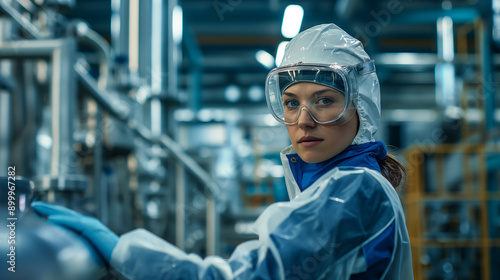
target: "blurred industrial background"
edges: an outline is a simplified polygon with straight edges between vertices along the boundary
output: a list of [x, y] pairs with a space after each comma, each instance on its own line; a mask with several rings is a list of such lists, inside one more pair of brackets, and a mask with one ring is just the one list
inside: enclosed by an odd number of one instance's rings
[[[381, 85], [382, 123], [377, 135], [408, 168], [407, 184], [400, 191], [412, 244], [415, 279], [500, 279], [500, 131], [497, 124], [500, 118], [498, 86], [500, 79], [500, 0], [319, 0], [315, 1], [257, 0], [0, 0], [0, 175], [7, 175], [8, 167], [15, 166], [16, 174], [31, 180], [32, 188], [27, 187], [23, 201], [38, 199], [63, 205], [97, 217], [119, 235], [142, 226], [187, 251], [199, 254], [229, 256], [237, 244], [254, 237], [251, 225], [262, 209], [274, 202], [288, 200], [278, 153], [290, 143], [285, 127], [274, 120], [267, 109], [263, 88], [267, 73], [279, 62], [283, 47], [297, 32], [321, 23], [335, 23], [360, 40], [375, 61]], [[284, 15], [290, 4], [291, 22]], [[50, 253], [62, 250], [59, 242]], [[37, 230], [48, 225], [38, 223]]]

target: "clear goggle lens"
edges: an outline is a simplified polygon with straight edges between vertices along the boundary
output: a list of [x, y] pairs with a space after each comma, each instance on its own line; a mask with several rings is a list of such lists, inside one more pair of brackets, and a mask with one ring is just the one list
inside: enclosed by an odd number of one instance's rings
[[[358, 76], [367, 75], [376, 71], [374, 61], [370, 60], [358, 64], [349, 66], [331, 65], [316, 65], [299, 63], [295, 65], [275, 68], [267, 76], [265, 93], [268, 105], [274, 117], [279, 121], [285, 124], [290, 125], [297, 123], [303, 111], [307, 111], [309, 114], [317, 123], [324, 124], [330, 123], [336, 125], [341, 125], [347, 122], [354, 114], [356, 105], [358, 101], [358, 95], [357, 80]], [[308, 82], [323, 85], [325, 89], [315, 90], [309, 95], [295, 95], [292, 90], [286, 90], [293, 85], [301, 82]]]
[[[329, 67], [300, 67], [277, 68], [268, 75], [266, 86], [266, 95], [269, 106], [275, 118], [279, 121], [286, 124], [295, 124], [304, 110], [308, 112], [315, 121], [319, 123], [332, 123], [341, 124], [346, 122], [352, 115], [355, 110], [352, 104], [352, 97], [350, 94], [351, 85], [348, 84], [346, 75], [337, 69], [333, 69]], [[289, 90], [291, 86], [301, 82], [309, 82], [321, 85], [323, 87], [316, 87], [316, 90], [307, 96], [297, 95], [293, 92], [293, 87]]]
[[318, 87], [321, 89], [315, 94], [313, 94], [307, 98], [300, 97], [287, 90], [286, 89], [282, 96], [282, 108], [277, 108], [282, 114], [282, 118], [285, 123], [290, 124], [296, 123], [300, 117], [304, 110], [318, 123], [329, 123], [340, 119], [346, 112], [349, 108], [347, 106], [347, 101], [344, 94], [334, 89], [324, 86], [326, 87]]

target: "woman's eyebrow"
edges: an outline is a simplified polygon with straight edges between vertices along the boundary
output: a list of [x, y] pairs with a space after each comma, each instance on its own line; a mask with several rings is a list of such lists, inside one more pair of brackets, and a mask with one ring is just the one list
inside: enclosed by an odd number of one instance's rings
[[313, 93], [315, 94], [312, 94], [316, 97], [322, 94], [328, 93], [339, 94], [343, 94], [338, 91], [334, 89], [322, 89], [324, 90], [319, 90]]
[[319, 90], [314, 92], [314, 95], [318, 95], [329, 92], [337, 93], [339, 92], [334, 89], [327, 88], [329, 89], [325, 89]]
[[[324, 89], [316, 91], [311, 95], [316, 96], [326, 93], [330, 93], [341, 94], [341, 93], [334, 89], [326, 88], [328, 89]], [[297, 98], [297, 95], [291, 92], [284, 91], [283, 94], [284, 95], [291, 97]]]

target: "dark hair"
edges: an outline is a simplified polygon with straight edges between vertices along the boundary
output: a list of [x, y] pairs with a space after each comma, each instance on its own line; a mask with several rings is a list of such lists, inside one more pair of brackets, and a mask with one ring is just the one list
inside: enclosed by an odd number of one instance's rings
[[383, 176], [390, 182], [392, 186], [396, 189], [403, 183], [406, 177], [406, 168], [392, 155], [388, 153], [384, 160], [378, 162], [380, 166]]

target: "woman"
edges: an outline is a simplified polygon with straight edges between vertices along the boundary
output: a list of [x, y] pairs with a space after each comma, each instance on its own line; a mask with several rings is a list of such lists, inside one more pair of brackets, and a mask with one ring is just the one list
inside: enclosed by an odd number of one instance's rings
[[75, 230], [87, 238], [116, 271], [131, 279], [413, 279], [410, 252], [410, 246], [401, 205], [395, 189], [402, 179], [402, 166], [388, 154], [383, 143], [373, 140], [380, 119], [379, 86], [374, 65], [358, 41], [332, 23], [311, 28], [299, 34], [288, 44], [281, 66], [270, 72], [266, 82], [266, 97], [273, 116], [286, 125], [292, 144], [281, 153], [287, 187], [291, 201], [273, 204], [264, 211], [254, 224], [260, 240], [246, 242], [238, 246], [228, 261], [212, 256], [204, 259], [192, 254], [188, 255], [170, 244], [142, 229], [125, 234], [119, 238], [95, 219], [82, 216], [67, 209], [42, 203], [33, 203], [34, 210], [52, 221]]

